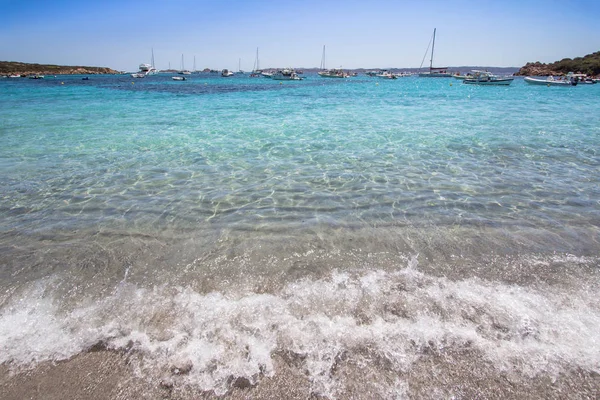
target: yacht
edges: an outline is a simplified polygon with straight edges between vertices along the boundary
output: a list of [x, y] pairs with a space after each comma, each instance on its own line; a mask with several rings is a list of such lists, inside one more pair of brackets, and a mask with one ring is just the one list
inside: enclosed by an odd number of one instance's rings
[[302, 80], [294, 70], [295, 69], [289, 68], [285, 68], [287, 69], [282, 69], [278, 70], [274, 73], [271, 75], [271, 79], [276, 80]]
[[151, 62], [150, 64], [146, 63], [143, 63], [139, 65], [139, 71], [136, 73], [131, 74], [132, 77], [137, 78], [143, 78], [149, 75], [153, 75], [158, 73], [158, 71], [154, 66], [154, 55], [153, 50], [152, 48]]
[[385, 70], [383, 70], [379, 73], [374, 76], [381, 78], [388, 79], [397, 79], [397, 76], [389, 71]]
[[510, 85], [514, 79], [513, 77], [500, 77], [493, 74], [487, 71], [473, 70], [471, 76], [465, 78], [463, 81], [464, 84], [490, 85]]
[[221, 76], [224, 77], [230, 77], [234, 75], [235, 74], [227, 69], [223, 69], [221, 73]]

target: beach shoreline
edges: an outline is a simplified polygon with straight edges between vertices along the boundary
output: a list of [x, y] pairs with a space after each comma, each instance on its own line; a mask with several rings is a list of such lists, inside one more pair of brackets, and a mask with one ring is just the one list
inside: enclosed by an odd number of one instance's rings
[[310, 380], [292, 355], [278, 354], [272, 355], [276, 370], [272, 376], [259, 377], [254, 385], [246, 379], [231, 377], [231, 387], [225, 394], [219, 395], [179, 381], [181, 372], [171, 371], [171, 375], [162, 379], [134, 374], [132, 365], [136, 355], [123, 352], [103, 350], [85, 352], [65, 361], [43, 363], [32, 369], [14, 373], [6, 365], [0, 366], [0, 391], [4, 400], [36, 399], [53, 400], [77, 399], [81, 400], [170, 399], [242, 400], [255, 399], [273, 400], [280, 399], [336, 399], [340, 400], [386, 398], [385, 394], [380, 392], [379, 383], [398, 381], [396, 395], [401, 398], [420, 399], [451, 398], [520, 399], [591, 399], [596, 397], [600, 388], [600, 375], [596, 372], [574, 369], [556, 376], [542, 375], [531, 377], [498, 370], [468, 349], [463, 349], [459, 355], [433, 349], [425, 355], [410, 369], [399, 374], [389, 373], [383, 364], [376, 370], [365, 374], [358, 360], [347, 357], [340, 357], [332, 374], [347, 374], [346, 383], [336, 396], [328, 397], [312, 390]]

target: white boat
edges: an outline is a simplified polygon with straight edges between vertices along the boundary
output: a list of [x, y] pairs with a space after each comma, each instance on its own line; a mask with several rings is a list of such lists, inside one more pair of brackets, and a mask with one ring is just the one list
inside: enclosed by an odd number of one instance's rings
[[322, 71], [318, 72], [318, 75], [322, 77], [329, 78], [348, 78], [350, 75], [342, 70], [343, 69], [329, 69]]
[[[452, 74], [447, 71], [448, 67], [433, 67], [434, 52], [435, 42], [436, 29], [434, 28], [431, 54], [429, 72], [423, 72], [419, 73], [419, 77], [442, 77], [446, 78], [448, 77], [452, 77]], [[422, 66], [422, 61], [421, 66]]]
[[277, 70], [276, 72], [272, 74], [271, 79], [276, 80], [302, 80], [294, 70], [294, 69], [290, 68], [286, 68], [286, 69]]
[[224, 77], [230, 77], [234, 75], [235, 74], [227, 69], [223, 69], [221, 73], [221, 76]]
[[466, 77], [463, 81], [464, 84], [491, 85], [510, 85], [514, 79], [513, 77], [500, 77], [493, 74], [487, 71], [473, 70], [472, 77]]
[[374, 76], [381, 78], [386, 79], [397, 79], [397, 76], [389, 71], [385, 70], [383, 70], [379, 73]]
[[271, 79], [274, 73], [273, 71], [262, 71], [261, 70], [260, 75], [266, 78]]
[[322, 58], [320, 67], [321, 71], [318, 72], [318, 75], [322, 77], [329, 78], [345, 78], [349, 77], [349, 74], [345, 73], [341, 68], [339, 69], [327, 69], [326, 67], [325, 46], [324, 44], [323, 49]]
[[131, 74], [132, 77], [137, 78], [143, 78], [149, 75], [153, 75], [158, 73], [158, 72], [154, 66], [154, 57], [153, 50], [152, 48], [151, 63], [149, 64], [147, 63], [143, 63], [139, 65], [139, 71], [136, 73]]
[[525, 77], [524, 80], [526, 83], [535, 85], [556, 86], [573, 86], [577, 85], [577, 80], [573, 78], [570, 72], [566, 77], [557, 79], [552, 76], [547, 77], [546, 79], [540, 78], [529, 77]]
[[176, 81], [185, 81], [186, 79], [185, 77], [181, 76], [172, 76], [172, 79]]

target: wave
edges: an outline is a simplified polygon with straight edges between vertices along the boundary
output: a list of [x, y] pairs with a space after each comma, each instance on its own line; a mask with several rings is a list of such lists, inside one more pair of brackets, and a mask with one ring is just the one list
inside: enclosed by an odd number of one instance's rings
[[[454, 280], [421, 272], [415, 256], [407, 260], [404, 268], [393, 272], [366, 268], [361, 271], [334, 271], [319, 280], [306, 278], [290, 282], [273, 294], [235, 290], [202, 294], [189, 287], [164, 285], [145, 288], [124, 280], [101, 300], [79, 298], [76, 307], [65, 306], [64, 299], [54, 297], [55, 278], [40, 280], [5, 297], [0, 315], [0, 362], [16, 370], [33, 367], [42, 362], [63, 360], [98, 347], [135, 354], [130, 364], [137, 375], [194, 387], [221, 395], [227, 393], [240, 379], [252, 386], [279, 373], [273, 357], [284, 357], [308, 378], [312, 393], [336, 399], [351, 384], [352, 374], [347, 373], [350, 364], [367, 375], [380, 376], [376, 371], [396, 377], [373, 382], [378, 396], [386, 398], [406, 393], [412, 382], [406, 376], [425, 357], [434, 354], [459, 363], [466, 353], [475, 354], [499, 373], [523, 377], [549, 376], [553, 379], [574, 368], [593, 373], [600, 373], [600, 349], [597, 345], [597, 334], [600, 321], [597, 280], [576, 282], [576, 288], [546, 284], [523, 286], [474, 278]], [[591, 259], [568, 257], [557, 260], [530, 260], [531, 263], [566, 262], [582, 265], [595, 264]]]

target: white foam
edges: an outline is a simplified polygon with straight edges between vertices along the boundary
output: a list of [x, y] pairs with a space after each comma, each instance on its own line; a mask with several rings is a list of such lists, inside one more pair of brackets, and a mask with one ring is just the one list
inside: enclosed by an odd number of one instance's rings
[[[345, 383], [343, 377], [331, 373], [341, 356], [349, 352], [360, 358], [359, 348], [385, 359], [394, 371], [407, 371], [428, 347], [437, 350], [469, 347], [477, 350], [499, 369], [534, 376], [539, 373], [556, 374], [572, 366], [594, 371], [600, 371], [600, 310], [597, 286], [591, 285], [575, 292], [552, 287], [544, 291], [472, 278], [456, 282], [423, 274], [416, 269], [414, 259], [410, 267], [394, 273], [375, 270], [357, 274], [338, 272], [326, 279], [300, 281], [290, 284], [277, 294], [236, 293], [213, 293], [202, 295], [188, 288], [156, 287], [151, 289], [139, 288], [124, 282], [106, 299], [65, 312], [49, 294], [51, 281], [41, 281], [6, 303], [0, 313], [0, 362], [16, 365], [30, 365], [46, 360], [66, 359], [101, 341], [115, 349], [131, 349], [143, 355], [136, 367], [140, 374], [177, 379], [223, 395], [227, 391], [232, 377], [244, 377], [252, 383], [276, 372], [272, 357], [276, 350], [296, 355], [307, 372], [314, 392], [334, 397]], [[398, 381], [380, 389], [382, 396], [405, 390], [406, 384]]]

